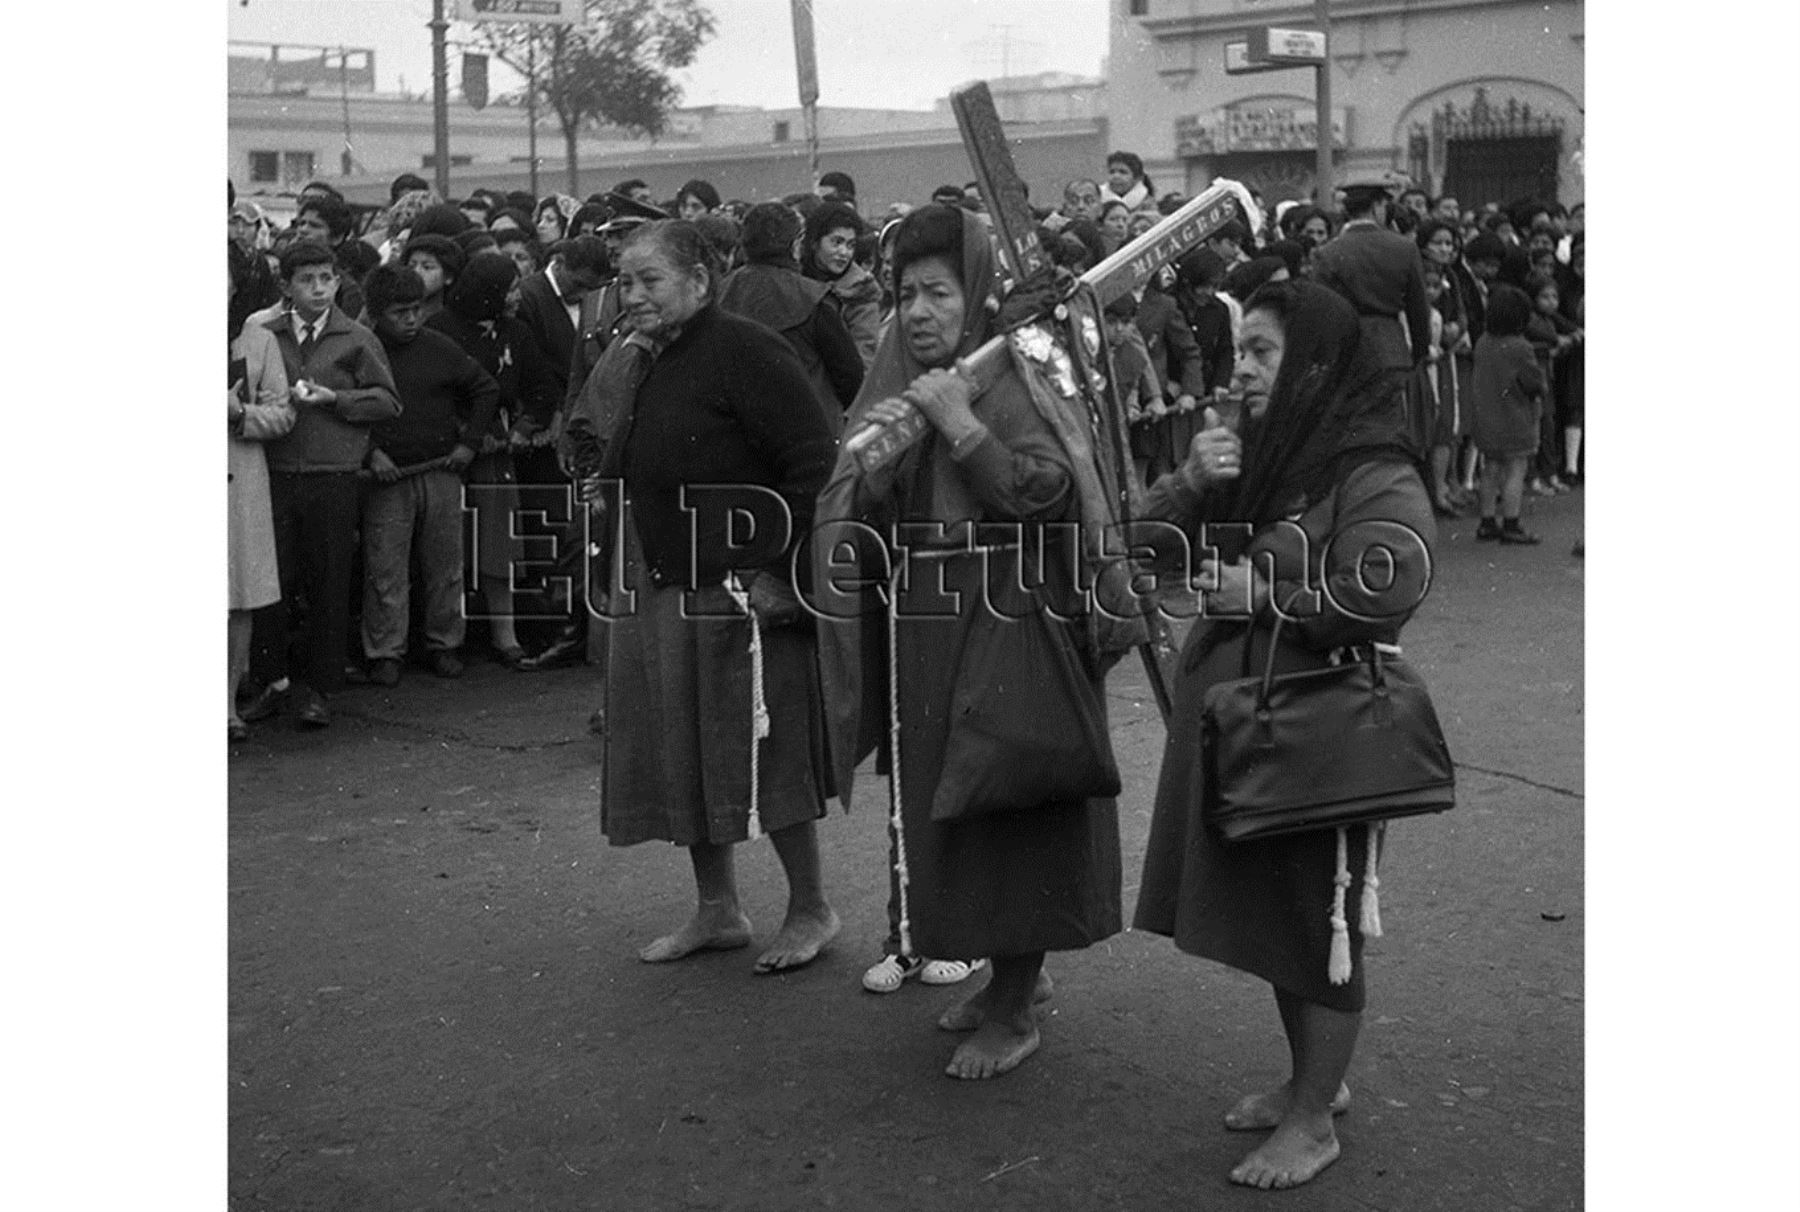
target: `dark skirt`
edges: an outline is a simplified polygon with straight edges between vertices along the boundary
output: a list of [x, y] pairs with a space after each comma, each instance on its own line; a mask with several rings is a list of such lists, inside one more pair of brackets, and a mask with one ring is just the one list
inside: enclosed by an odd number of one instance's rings
[[[1335, 829], [1252, 842], [1223, 843], [1201, 819], [1205, 777], [1200, 751], [1200, 711], [1204, 692], [1214, 683], [1243, 676], [1243, 642], [1235, 637], [1219, 643], [1190, 669], [1207, 626], [1197, 625], [1190, 633], [1173, 694], [1173, 706], [1134, 922], [1135, 928], [1171, 937], [1181, 950], [1248, 972], [1299, 998], [1340, 1011], [1357, 1012], [1365, 1006], [1363, 943], [1358, 921], [1366, 852], [1364, 828], [1349, 830], [1349, 866], [1353, 877], [1345, 899], [1353, 968], [1348, 984], [1332, 985], [1327, 974], [1337, 865]], [[1277, 673], [1320, 666], [1320, 655], [1283, 643], [1275, 661]], [[1267, 655], [1268, 631], [1253, 631], [1251, 665], [1260, 672]]]
[[475, 540], [477, 573], [480, 578], [505, 578], [510, 582], [513, 567], [524, 559], [523, 543], [514, 537], [514, 516], [519, 512], [520, 502], [511, 456], [502, 451], [480, 455], [471, 463], [465, 480], [470, 490], [465, 496], [476, 508]]
[[[607, 629], [602, 827], [609, 842], [620, 847], [656, 839], [686, 846], [740, 842], [749, 838], [752, 725], [751, 627], [721, 587], [711, 587], [690, 596], [681, 588], [638, 588], [635, 610], [604, 625]], [[757, 809], [763, 833], [824, 817], [829, 785], [816, 654], [811, 631], [789, 627], [762, 630], [764, 695], [770, 718], [770, 733], [757, 744]], [[634, 533], [628, 528], [627, 583], [647, 586]]]
[[[951, 703], [969, 620], [984, 605], [982, 559], [978, 554], [918, 558], [907, 589], [898, 596], [898, 694], [901, 725], [900, 782], [907, 873], [906, 904], [913, 955], [976, 957], [1084, 948], [1122, 929], [1120, 848], [1116, 802], [1110, 799], [1075, 800], [938, 822], [930, 819], [933, 796], [942, 770]], [[996, 554], [990, 581], [995, 587], [1017, 583], [1013, 553]], [[959, 594], [959, 602], [946, 613], [944, 592]]]

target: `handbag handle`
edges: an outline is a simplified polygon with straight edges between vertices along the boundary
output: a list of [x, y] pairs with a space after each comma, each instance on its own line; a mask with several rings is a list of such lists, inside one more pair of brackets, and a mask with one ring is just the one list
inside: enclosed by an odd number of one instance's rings
[[[1276, 612], [1276, 623], [1272, 629], [1263, 677], [1258, 693], [1257, 704], [1259, 714], [1267, 711], [1274, 678], [1274, 666], [1280, 631], [1286, 620], [1288, 611], [1306, 590], [1303, 585], [1288, 600], [1284, 608]], [[1379, 644], [1372, 642], [1368, 646], [1370, 655], [1369, 660], [1374, 685], [1379, 688], [1386, 684]], [[1245, 643], [1246, 664], [1248, 660], [1249, 646], [1255, 629], [1253, 624], [1246, 630]]]

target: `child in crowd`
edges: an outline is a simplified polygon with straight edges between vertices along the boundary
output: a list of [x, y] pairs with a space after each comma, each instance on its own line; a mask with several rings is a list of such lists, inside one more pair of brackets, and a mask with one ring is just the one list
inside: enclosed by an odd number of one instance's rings
[[1547, 385], [1525, 331], [1534, 311], [1530, 297], [1514, 287], [1496, 283], [1488, 297], [1485, 331], [1475, 345], [1473, 384], [1473, 440], [1482, 457], [1480, 493], [1481, 519], [1475, 535], [1477, 540], [1498, 540], [1504, 544], [1529, 545], [1538, 543], [1540, 538], [1523, 530], [1520, 519], [1527, 470], [1538, 449], [1541, 414]]
[[424, 281], [410, 268], [379, 266], [365, 279], [364, 290], [376, 334], [391, 366], [401, 405], [399, 416], [375, 424], [368, 466], [375, 482], [367, 498], [362, 519], [365, 580], [362, 637], [373, 683], [396, 686], [406, 650], [410, 608], [411, 568], [416, 553], [424, 600], [423, 628], [433, 673], [448, 678], [462, 674], [460, 651], [465, 636], [462, 480], [495, 419], [500, 394], [496, 381], [445, 334], [423, 327]]
[[1459, 404], [1451, 351], [1461, 331], [1447, 327], [1442, 309], [1447, 288], [1446, 269], [1438, 263], [1427, 261], [1423, 270], [1427, 296], [1432, 306], [1430, 313], [1430, 340], [1424, 372], [1425, 404], [1431, 415], [1430, 423], [1423, 427], [1429, 437], [1432, 454], [1432, 481], [1429, 486], [1436, 514], [1441, 517], [1460, 517], [1448, 477], [1450, 461], [1460, 430]]
[[1159, 423], [1166, 414], [1161, 388], [1136, 323], [1138, 304], [1134, 296], [1128, 292], [1105, 307], [1104, 316], [1114, 375], [1126, 409], [1133, 463], [1140, 483], [1147, 486], [1157, 472], [1158, 456], [1162, 439]]
[[[444, 293], [455, 280], [466, 262], [466, 256], [461, 246], [451, 237], [426, 233], [410, 239], [404, 249], [402, 263], [417, 273], [424, 285], [425, 292], [421, 305], [421, 319], [430, 319], [444, 309]], [[372, 324], [377, 314], [371, 306], [369, 316]]]
[[1563, 412], [1563, 402], [1557, 398], [1554, 388], [1560, 377], [1560, 365], [1580, 339], [1580, 329], [1562, 313], [1560, 291], [1554, 275], [1546, 272], [1533, 275], [1526, 287], [1535, 307], [1525, 335], [1533, 346], [1547, 385], [1547, 394], [1541, 422], [1539, 453], [1527, 488], [1535, 495], [1546, 496], [1570, 491], [1570, 487], [1557, 473], [1561, 465], [1562, 435], [1558, 422]]

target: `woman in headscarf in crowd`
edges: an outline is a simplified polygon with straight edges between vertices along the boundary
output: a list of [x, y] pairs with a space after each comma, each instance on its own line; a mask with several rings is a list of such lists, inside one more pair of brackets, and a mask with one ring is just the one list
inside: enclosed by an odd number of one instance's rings
[[425, 323], [449, 336], [498, 383], [501, 392], [496, 417], [465, 477], [471, 504], [475, 509], [477, 582], [489, 627], [490, 643], [502, 663], [515, 668], [524, 655], [516, 633], [511, 588], [513, 567], [524, 555], [513, 535], [513, 518], [520, 506], [511, 452], [529, 446], [530, 435], [547, 427], [559, 401], [555, 377], [531, 329], [516, 317], [520, 275], [516, 261], [502, 252], [486, 251], [473, 256], [445, 293], [443, 308]]
[[[607, 346], [570, 411], [562, 448], [582, 480], [620, 480], [630, 504], [618, 554], [608, 527], [600, 567], [623, 563], [607, 635], [601, 826], [615, 847], [659, 839], [688, 849], [699, 901], [691, 921], [639, 951], [645, 962], [670, 962], [697, 951], [748, 946], [753, 929], [738, 900], [733, 846], [767, 833], [788, 876], [789, 896], [785, 923], [754, 965], [758, 974], [791, 970], [812, 962], [841, 926], [823, 893], [816, 827], [832, 789], [826, 764], [815, 643], [789, 576], [833, 459], [834, 439], [792, 348], [766, 328], [715, 306], [718, 276], [711, 249], [693, 223], [666, 219], [640, 226], [624, 241], [619, 278], [629, 333]], [[757, 519], [752, 535], [741, 535], [735, 518], [746, 509]]]
[[841, 201], [830, 200], [815, 208], [806, 220], [806, 242], [802, 257], [802, 271], [809, 277], [827, 284], [866, 368], [872, 363], [881, 330], [881, 288], [873, 274], [854, 259], [858, 241], [868, 229], [853, 207]]
[[[237, 690], [249, 665], [253, 610], [278, 602], [280, 591], [268, 469], [262, 443], [282, 437], [291, 430], [296, 420], [283, 360], [274, 335], [262, 324], [247, 324], [228, 341], [228, 738], [236, 742], [249, 734], [236, 706]], [[234, 285], [228, 271], [228, 289]]]
[[400, 195], [389, 208], [384, 217], [386, 239], [379, 250], [383, 263], [399, 263], [403, 249], [420, 215], [441, 201], [433, 190], [411, 190]]
[[[1344, 1082], [1365, 1003], [1361, 926], [1332, 910], [1340, 881], [1354, 897], [1375, 869], [1362, 829], [1353, 831], [1347, 855], [1335, 829], [1225, 844], [1202, 817], [1207, 775], [1199, 744], [1203, 696], [1212, 685], [1265, 668], [1277, 607], [1287, 612], [1273, 661], [1276, 674], [1325, 667], [1348, 647], [1392, 642], [1427, 588], [1434, 518], [1409, 440], [1399, 370], [1381, 369], [1363, 353], [1358, 316], [1341, 296], [1307, 281], [1264, 286], [1247, 307], [1234, 386], [1243, 398], [1242, 437], [1210, 415], [1181, 468], [1152, 486], [1144, 514], [1180, 524], [1193, 537], [1202, 523], [1247, 523], [1255, 529], [1243, 555], [1227, 549], [1201, 564], [1202, 581], [1219, 587], [1186, 641], [1180, 664], [1135, 919], [1135, 927], [1171, 937], [1179, 948], [1252, 974], [1271, 983], [1295, 1067], [1287, 1083], [1240, 1100], [1224, 1117], [1227, 1129], [1274, 1131], [1230, 1173], [1233, 1182], [1264, 1188], [1297, 1186], [1321, 1172], [1340, 1152], [1331, 1121], [1350, 1101]], [[1363, 573], [1363, 555], [1372, 542], [1386, 544], [1392, 573], [1376, 583]], [[1338, 923], [1348, 931], [1348, 979], [1329, 962]]]
[[[888, 952], [903, 957], [992, 957], [993, 975], [984, 988], [943, 1015], [940, 1028], [973, 1034], [955, 1050], [946, 1072], [962, 1079], [987, 1079], [1015, 1068], [1040, 1045], [1032, 1002], [1049, 996], [1045, 952], [1082, 949], [1119, 931], [1120, 859], [1116, 804], [1111, 798], [1067, 799], [938, 819], [933, 802], [945, 783], [953, 699], [978, 621], [1042, 617], [1048, 641], [1100, 678], [1074, 648], [1080, 623], [1069, 623], [1074, 568], [1046, 557], [1041, 600], [1023, 591], [1020, 539], [986, 537], [987, 551], [966, 547], [980, 523], [1035, 532], [1038, 524], [1085, 520], [1092, 502], [1084, 474], [1016, 371], [1008, 371], [972, 411], [971, 383], [952, 367], [994, 332], [997, 280], [991, 244], [980, 221], [959, 207], [933, 204], [906, 217], [897, 236], [891, 266], [899, 306], [847, 422], [846, 433], [893, 421], [917, 407], [931, 427], [907, 452], [878, 470], [865, 471], [846, 450], [821, 501], [815, 561], [837, 558], [827, 526], [901, 527], [910, 575], [896, 583], [883, 608], [850, 619], [831, 612], [820, 624], [834, 771], [847, 803], [852, 769], [878, 747], [891, 774], [894, 881]], [[816, 593], [828, 575], [822, 562], [813, 580]], [[1050, 601], [1066, 612], [1039, 616]]]
[[719, 308], [747, 317], [781, 333], [792, 346], [813, 385], [817, 403], [834, 435], [841, 430], [843, 415], [862, 383], [863, 365], [852, 338], [825, 285], [802, 275], [795, 255], [803, 235], [803, 222], [793, 209], [777, 201], [755, 205], [745, 216], [740, 245], [746, 264], [725, 278], [717, 293]]
[[533, 221], [539, 244], [546, 249], [565, 238], [568, 232], [568, 221], [579, 208], [579, 202], [571, 196], [560, 194], [553, 194], [542, 199], [536, 206]]

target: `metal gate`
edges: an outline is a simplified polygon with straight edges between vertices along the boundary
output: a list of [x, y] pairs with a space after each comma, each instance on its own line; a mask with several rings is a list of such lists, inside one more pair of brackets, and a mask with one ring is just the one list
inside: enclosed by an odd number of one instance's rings
[[1470, 106], [1460, 111], [1449, 101], [1425, 123], [1414, 124], [1409, 142], [1409, 162], [1414, 179], [1436, 183], [1435, 192], [1456, 197], [1465, 208], [1489, 202], [1506, 203], [1526, 195], [1550, 201], [1558, 197], [1558, 173], [1564, 129], [1562, 117], [1533, 113], [1530, 106], [1511, 97], [1503, 106], [1489, 103], [1485, 87], [1476, 87]]
[[1515, 137], [1511, 138], [1455, 139], [1448, 141], [1442, 193], [1456, 197], [1465, 207], [1490, 202], [1509, 203], [1524, 196], [1553, 201], [1557, 196], [1560, 141], [1553, 137]]

